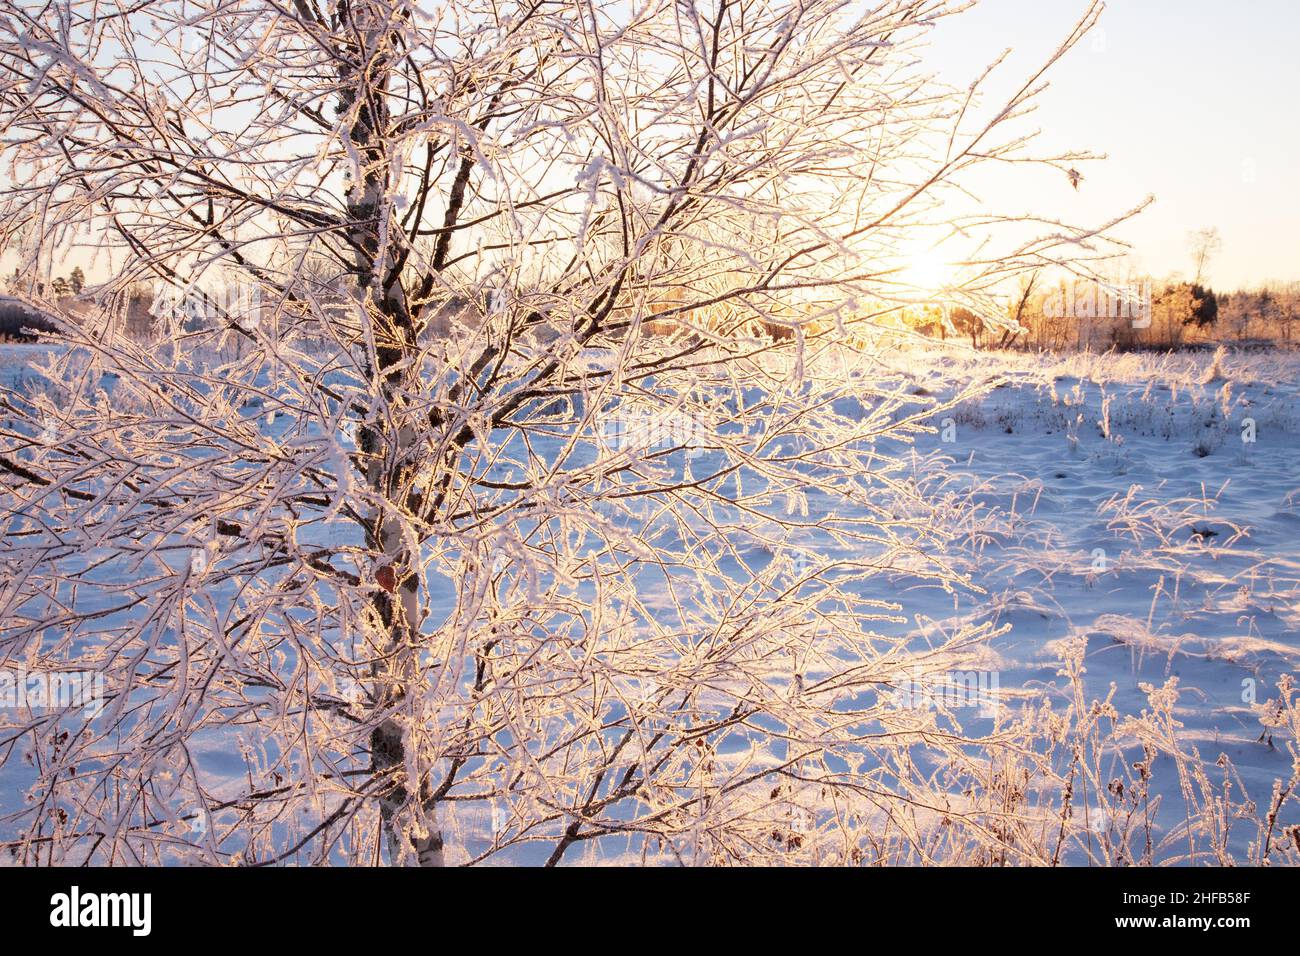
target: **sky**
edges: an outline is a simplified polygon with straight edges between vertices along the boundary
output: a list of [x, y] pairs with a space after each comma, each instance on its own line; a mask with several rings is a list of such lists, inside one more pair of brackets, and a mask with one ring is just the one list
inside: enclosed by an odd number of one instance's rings
[[[1134, 266], [1157, 276], [1193, 272], [1187, 232], [1217, 226], [1223, 250], [1209, 266], [1207, 278], [1218, 288], [1253, 287], [1268, 281], [1300, 279], [1300, 50], [1300, 2], [1285, 0], [1110, 0], [1098, 28], [1055, 67], [1039, 109], [1026, 125], [1043, 128], [1042, 143], [1108, 154], [1108, 160], [1082, 167], [1085, 178], [1076, 193], [1055, 171], [1017, 172], [981, 196], [991, 204], [1054, 214], [1071, 223], [1091, 223], [1125, 211], [1152, 194], [1156, 202], [1117, 234], [1134, 246]], [[1087, 6], [1086, 0], [984, 0], [977, 7], [940, 25], [929, 38], [934, 65], [943, 80], [965, 86], [1004, 49], [1014, 49], [990, 90], [1005, 95], [1054, 51]]]
[[[1133, 246], [1132, 269], [1158, 277], [1193, 272], [1188, 232], [1217, 226], [1223, 249], [1210, 264], [1206, 278], [1218, 289], [1256, 287], [1266, 282], [1300, 280], [1300, 126], [1296, 102], [1300, 88], [1300, 0], [1109, 0], [1099, 27], [1054, 68], [1036, 114], [1020, 122], [1027, 128], [1041, 128], [1043, 149], [1077, 149], [1107, 154], [1108, 160], [1081, 167], [1085, 177], [1076, 192], [1059, 172], [1017, 166], [979, 186], [981, 199], [998, 212], [1028, 211], [1073, 224], [1098, 224], [1154, 196], [1156, 202], [1115, 234]], [[992, 110], [1055, 50], [1087, 6], [1087, 0], [982, 0], [973, 9], [942, 21], [930, 36], [923, 65], [963, 88], [1005, 49], [1013, 51], [988, 84], [985, 104]], [[0, 255], [0, 268], [12, 270], [14, 257]]]

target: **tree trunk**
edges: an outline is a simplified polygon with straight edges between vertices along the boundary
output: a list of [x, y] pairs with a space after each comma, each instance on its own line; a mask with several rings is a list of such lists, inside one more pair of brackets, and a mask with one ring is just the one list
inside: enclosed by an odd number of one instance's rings
[[[395, 218], [389, 196], [396, 184], [389, 179], [400, 172], [401, 158], [390, 155], [384, 138], [390, 119], [387, 97], [396, 44], [387, 17], [393, 8], [366, 0], [352, 3], [342, 0], [338, 7], [340, 20], [352, 27], [360, 50], [340, 68], [342, 94], [339, 108], [356, 156], [347, 201], [357, 271], [359, 308], [366, 309], [375, 340], [373, 366], [367, 369], [379, 410], [361, 429], [358, 446], [367, 459], [366, 482], [379, 501], [368, 516], [366, 531], [371, 550], [379, 555], [371, 607], [387, 636], [373, 666], [375, 707], [388, 714], [370, 735], [371, 771], [386, 780], [378, 796], [391, 863], [399, 863], [411, 850], [420, 866], [440, 866], [444, 861], [433, 799], [412, 793], [408, 755], [401, 708], [411, 684], [418, 679], [417, 655], [421, 623], [417, 556], [408, 552], [395, 514], [407, 511], [405, 473], [414, 462], [414, 429], [400, 425], [409, 387], [417, 380], [407, 359], [418, 352], [415, 325], [400, 277], [406, 236]], [[417, 826], [414, 817], [424, 817], [424, 827]]]

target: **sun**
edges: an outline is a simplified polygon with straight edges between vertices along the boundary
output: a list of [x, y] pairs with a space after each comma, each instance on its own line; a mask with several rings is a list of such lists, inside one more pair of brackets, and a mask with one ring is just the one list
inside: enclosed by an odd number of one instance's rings
[[910, 291], [920, 292], [927, 295], [943, 292], [952, 285], [954, 267], [935, 249], [928, 249], [913, 256], [908, 260], [899, 273], [900, 282]]

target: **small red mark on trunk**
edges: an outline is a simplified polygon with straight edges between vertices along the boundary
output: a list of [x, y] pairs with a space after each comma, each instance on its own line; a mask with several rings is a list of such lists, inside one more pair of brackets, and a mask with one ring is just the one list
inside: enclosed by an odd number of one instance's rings
[[397, 580], [395, 572], [391, 566], [386, 565], [379, 568], [376, 572], [375, 578], [380, 587], [391, 593], [395, 591], [397, 587]]

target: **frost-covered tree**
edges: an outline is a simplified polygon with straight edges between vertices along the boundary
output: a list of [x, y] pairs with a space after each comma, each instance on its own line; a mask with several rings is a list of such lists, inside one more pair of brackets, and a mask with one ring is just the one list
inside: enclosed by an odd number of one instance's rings
[[1200, 285], [1207, 279], [1209, 264], [1222, 249], [1222, 237], [1217, 227], [1209, 227], [1189, 232], [1187, 236], [1188, 247], [1193, 263], [1193, 284]]
[[[2, 394], [0, 663], [12, 671], [86, 670], [104, 680], [103, 710], [4, 710], [0, 762], [24, 764], [28, 803], [4, 817], [6, 844], [24, 862], [420, 862], [504, 858], [558, 863], [584, 844], [610, 854], [729, 863], [811, 852], [832, 860], [927, 859], [991, 831], [976, 798], [950, 803], [918, 750], [965, 767], [964, 737], [927, 710], [893, 706], [901, 683], [982, 637], [981, 627], [951, 633], [921, 653], [872, 629], [901, 608], [864, 595], [863, 582], [898, 568], [956, 584], [942, 560], [948, 502], [906, 452], [936, 409], [901, 383], [868, 386], [872, 328], [915, 300], [902, 277], [910, 243], [937, 230], [986, 237], [951, 298], [997, 324], [996, 284], [1026, 269], [1074, 260], [1101, 232], [943, 211], [972, 166], [1033, 159], [1028, 141], [1003, 126], [1032, 106], [1042, 72], [990, 110], [929, 76], [913, 43], [950, 11], [927, 0], [624, 0], [401, 2], [394, 0], [6, 2], [0, 5], [0, 118], [9, 162], [0, 233], [34, 265], [89, 235], [109, 269], [102, 317], [67, 327], [40, 389]], [[131, 288], [154, 288], [152, 341], [121, 334]], [[1044, 70], [1095, 23], [1094, 6]], [[947, 844], [922, 836], [942, 810]], [[1037, 157], [1064, 170], [1085, 156]]]

